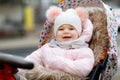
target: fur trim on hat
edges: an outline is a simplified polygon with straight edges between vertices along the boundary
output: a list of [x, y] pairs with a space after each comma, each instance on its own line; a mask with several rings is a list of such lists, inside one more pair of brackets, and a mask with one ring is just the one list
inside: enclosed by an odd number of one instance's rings
[[81, 18], [82, 22], [87, 21], [85, 20], [89, 18], [88, 11], [85, 9], [87, 8], [82, 7], [78, 7], [75, 9], [79, 17]]
[[55, 18], [62, 12], [62, 9], [58, 7], [55, 6], [51, 6], [46, 12], [46, 18], [47, 18], [49, 22], [54, 23]]
[[[50, 23], [54, 23], [55, 20], [57, 16], [63, 12], [62, 9], [62, 8], [55, 6], [51, 6], [46, 12], [46, 17]], [[87, 10], [85, 8], [81, 7], [77, 7], [76, 9], [75, 7], [76, 12], [82, 21], [83, 22], [87, 19], [88, 19], [89, 16]]]

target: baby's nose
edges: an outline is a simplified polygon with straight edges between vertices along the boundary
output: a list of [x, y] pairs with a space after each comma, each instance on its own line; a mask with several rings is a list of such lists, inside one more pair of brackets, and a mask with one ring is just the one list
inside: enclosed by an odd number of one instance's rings
[[64, 29], [65, 34], [66, 33], [70, 32], [69, 29]]

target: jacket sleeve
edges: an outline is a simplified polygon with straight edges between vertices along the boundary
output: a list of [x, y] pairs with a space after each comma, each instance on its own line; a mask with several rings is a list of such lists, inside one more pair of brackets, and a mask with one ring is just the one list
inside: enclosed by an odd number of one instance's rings
[[38, 49], [29, 55], [25, 57], [25, 60], [27, 60], [31, 61], [35, 63], [42, 64], [41, 55], [41, 49], [40, 48]]
[[83, 29], [82, 33], [80, 37], [80, 38], [85, 40], [85, 42], [89, 42], [91, 39], [93, 32], [93, 24], [92, 23], [88, 18], [85, 24], [84, 22]]
[[56, 58], [56, 62], [52, 63], [52, 69], [57, 69], [70, 73], [72, 73], [81, 77], [84, 77], [88, 75], [91, 71], [94, 65], [94, 56], [91, 50], [89, 50], [87, 54], [85, 52], [85, 55], [80, 58], [79, 58], [75, 60], [73, 60], [59, 56], [56, 56], [57, 60]]
[[[40, 55], [41, 51], [40, 49], [39, 49], [35, 51], [29, 55], [25, 57], [25, 60], [27, 60], [37, 64], [41, 64], [42, 66], [42, 62], [40, 56], [41, 58], [41, 53]], [[17, 74], [22, 77], [22, 76], [25, 77], [24, 74], [26, 74], [27, 71], [25, 70], [27, 69], [23, 69], [19, 68]]]

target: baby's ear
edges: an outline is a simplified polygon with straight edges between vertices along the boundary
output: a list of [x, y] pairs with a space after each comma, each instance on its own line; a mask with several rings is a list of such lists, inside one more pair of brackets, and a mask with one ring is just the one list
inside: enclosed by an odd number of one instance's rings
[[83, 7], [78, 7], [75, 9], [78, 15], [81, 19], [83, 22], [87, 19], [88, 19], [89, 16], [88, 13], [87, 9]]
[[55, 6], [51, 6], [46, 12], [46, 16], [47, 20], [51, 23], [54, 23], [55, 18], [62, 12], [62, 9], [59, 7]]

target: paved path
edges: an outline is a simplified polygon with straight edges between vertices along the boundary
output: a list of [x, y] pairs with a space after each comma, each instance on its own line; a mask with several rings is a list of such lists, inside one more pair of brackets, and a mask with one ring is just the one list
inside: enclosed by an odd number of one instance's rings
[[25, 37], [21, 37], [13, 39], [4, 39], [0, 40], [0, 50], [4, 50], [15, 49], [25, 48], [30, 47], [34, 47], [38, 46], [39, 42], [39, 35], [38, 37], [34, 36], [23, 36]]

